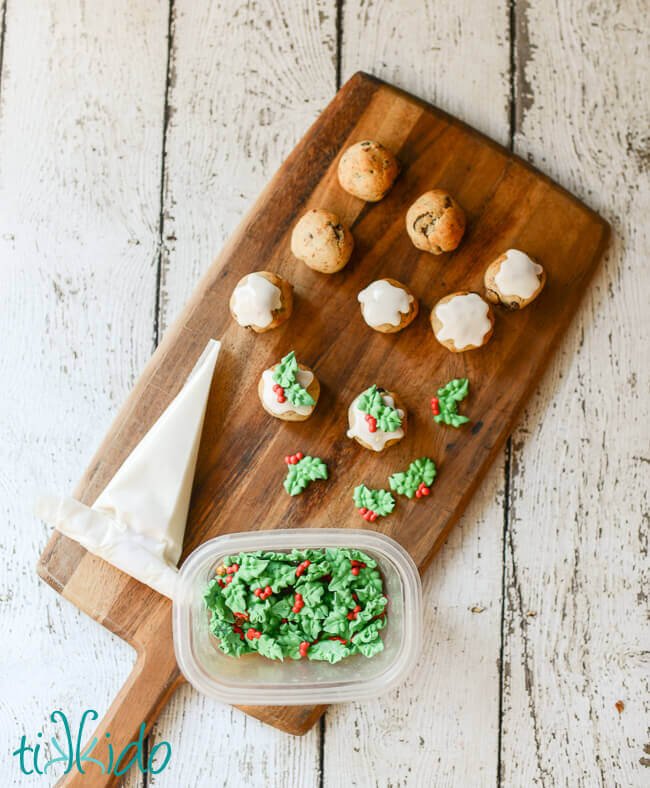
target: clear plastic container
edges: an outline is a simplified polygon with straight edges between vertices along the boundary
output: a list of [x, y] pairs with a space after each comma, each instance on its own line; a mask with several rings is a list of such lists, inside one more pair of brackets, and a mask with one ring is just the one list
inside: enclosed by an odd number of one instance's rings
[[[369, 699], [389, 690], [403, 681], [414, 668], [422, 643], [422, 597], [420, 577], [412, 558], [396, 541], [375, 531], [351, 529], [277, 529], [224, 535], [205, 542], [189, 556], [181, 567], [177, 593], [173, 602], [173, 633], [176, 658], [183, 675], [197, 690], [224, 702], [243, 705], [299, 705]], [[288, 551], [294, 548], [322, 548], [327, 547], [358, 548], [376, 560], [384, 582], [384, 593], [388, 598], [387, 623], [382, 632], [385, 649], [370, 659], [358, 653], [335, 664], [322, 661], [296, 660], [274, 661], [255, 655], [234, 658], [221, 653], [209, 632], [209, 619], [203, 597], [207, 585], [224, 556], [257, 550]]]

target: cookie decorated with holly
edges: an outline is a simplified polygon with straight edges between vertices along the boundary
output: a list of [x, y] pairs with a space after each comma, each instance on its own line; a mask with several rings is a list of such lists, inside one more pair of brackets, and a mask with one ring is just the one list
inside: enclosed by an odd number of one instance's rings
[[363, 447], [373, 451], [380, 452], [400, 441], [406, 433], [407, 419], [406, 409], [396, 393], [373, 385], [353, 400], [348, 409], [348, 419], [349, 427], [346, 435], [355, 440]]
[[305, 420], [311, 416], [318, 400], [320, 392], [320, 385], [313, 371], [308, 367], [297, 362], [294, 351], [291, 351], [277, 364], [263, 372], [258, 385], [258, 394], [263, 407], [272, 416], [281, 420], [297, 422]]

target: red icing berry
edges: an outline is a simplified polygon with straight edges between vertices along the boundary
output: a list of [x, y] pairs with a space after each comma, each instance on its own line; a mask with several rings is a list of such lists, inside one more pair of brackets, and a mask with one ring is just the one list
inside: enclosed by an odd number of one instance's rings
[[227, 575], [225, 579], [225, 583], [228, 584], [232, 582], [233, 578], [233, 576], [231, 575]]
[[225, 583], [220, 579], [219, 578], [218, 583], [221, 588], [223, 588], [225, 587]]
[[262, 589], [258, 587], [253, 592], [256, 597], [259, 597], [262, 593]]
[[439, 415], [439, 400], [436, 396], [431, 399], [431, 408], [433, 412], [434, 415]]
[[286, 618], [282, 618], [281, 620], [281, 624], [283, 624], [287, 623], [288, 619]]
[[288, 455], [284, 457], [284, 461], [286, 464], [290, 464], [290, 460], [292, 459]]
[[362, 515], [365, 515], [367, 511], [368, 511], [366, 507], [361, 507], [359, 510]]
[[422, 493], [424, 496], [428, 496], [430, 493], [430, 488], [425, 486], [422, 489]]
[[302, 452], [297, 452], [295, 455], [298, 461], [303, 459], [303, 455], [304, 456]]
[[369, 520], [373, 522], [377, 519], [377, 513], [373, 512], [372, 512], [370, 517]]
[[358, 576], [360, 571], [359, 567], [352, 567], [351, 572], [352, 575], [357, 576]]
[[261, 633], [253, 628], [249, 628], [249, 629], [246, 634], [246, 637], [250, 640], [256, 639], [260, 637]]
[[308, 560], [304, 560], [296, 569], [296, 577], [300, 577], [306, 570], [310, 564], [311, 562]]
[[357, 604], [353, 610], [352, 612], [357, 613], [361, 611], [361, 606]]
[[420, 489], [417, 489], [415, 493], [416, 498], [418, 498], [418, 499], [422, 497], [422, 493]]
[[284, 403], [286, 398], [285, 397], [283, 394], [278, 393], [276, 398], [278, 403]]
[[356, 613], [352, 612], [351, 612], [347, 614], [347, 619], [349, 620], [353, 620], [357, 618], [357, 617]]
[[264, 590], [265, 593], [269, 595], [273, 592], [272, 591], [271, 586], [267, 585]]
[[369, 416], [367, 420], [368, 422], [368, 429], [370, 433], [372, 433], [376, 432], [377, 427], [377, 423], [375, 418], [371, 416]]
[[304, 641], [300, 643], [299, 650], [300, 656], [304, 657], [307, 656], [308, 649], [311, 644], [306, 641]]
[[341, 637], [337, 636], [333, 636], [328, 639], [341, 642], [343, 644], [347, 644], [348, 641], [345, 639]]

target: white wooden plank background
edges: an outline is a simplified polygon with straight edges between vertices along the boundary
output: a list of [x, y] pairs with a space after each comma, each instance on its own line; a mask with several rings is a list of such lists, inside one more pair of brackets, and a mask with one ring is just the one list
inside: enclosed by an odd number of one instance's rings
[[48, 535], [27, 508], [37, 488], [70, 489], [160, 336], [251, 201], [343, 81], [358, 69], [368, 70], [454, 113], [523, 155], [601, 212], [613, 225], [615, 239], [577, 320], [509, 445], [429, 573], [425, 586], [428, 634], [418, 671], [403, 688], [371, 703], [335, 707], [308, 736], [294, 739], [183, 688], [173, 699], [151, 734], [172, 743], [174, 764], [155, 779], [129, 774], [126, 786], [210, 786], [223, 774], [231, 786], [647, 785], [650, 780], [649, 711], [650, 640], [647, 627], [648, 321], [647, 277], [650, 143], [648, 137], [646, 0], [585, 4], [577, 0], [437, 0], [316, 0], [111, 0], [0, 0], [0, 241], [0, 380], [0, 501], [4, 525], [0, 542], [0, 616], [6, 643], [0, 681], [0, 771], [19, 785], [36, 784], [5, 760], [23, 732], [33, 739], [55, 707], [78, 713], [89, 704], [102, 713], [131, 667], [132, 651], [38, 582], [33, 567]]

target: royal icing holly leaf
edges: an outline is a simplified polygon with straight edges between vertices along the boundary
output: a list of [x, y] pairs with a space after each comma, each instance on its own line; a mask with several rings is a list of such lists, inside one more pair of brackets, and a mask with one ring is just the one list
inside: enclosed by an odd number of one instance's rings
[[306, 389], [298, 383], [294, 382], [289, 386], [284, 388], [285, 395], [291, 404], [295, 406], [311, 406], [315, 404], [315, 401]]
[[426, 457], [413, 461], [410, 465], [407, 471], [394, 473], [389, 478], [389, 485], [393, 491], [412, 499], [422, 484], [429, 488], [434, 480], [437, 474], [435, 463], [430, 459]]
[[433, 416], [436, 423], [443, 423], [456, 428], [469, 421], [469, 418], [458, 413], [458, 403], [466, 397], [468, 393], [469, 380], [465, 379], [455, 379], [451, 381], [437, 391], [438, 408], [439, 412]]
[[320, 641], [310, 646], [307, 656], [311, 660], [325, 660], [331, 663], [335, 663], [339, 661], [350, 654], [351, 650], [344, 644], [337, 640], [328, 640]]
[[384, 516], [391, 513], [394, 509], [395, 504], [395, 500], [389, 491], [383, 490], [369, 489], [363, 484], [356, 487], [353, 494], [355, 506], [358, 508], [365, 508], [375, 513], [379, 516]]
[[328, 476], [327, 466], [320, 458], [308, 456], [304, 456], [298, 463], [288, 466], [287, 476], [284, 482], [284, 486], [288, 493], [293, 496], [297, 495], [303, 491], [311, 481], [322, 480], [327, 480]]
[[282, 358], [280, 362], [276, 367], [273, 373], [273, 380], [285, 389], [295, 382], [295, 378], [299, 368], [296, 360], [294, 351], [290, 351], [286, 356]]
[[375, 384], [359, 396], [357, 407], [362, 412], [371, 415], [376, 419], [378, 427], [385, 432], [392, 432], [398, 429], [402, 425], [402, 420], [397, 410], [385, 404], [382, 395]]

